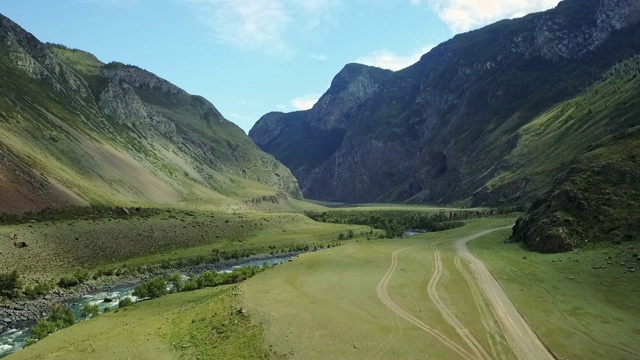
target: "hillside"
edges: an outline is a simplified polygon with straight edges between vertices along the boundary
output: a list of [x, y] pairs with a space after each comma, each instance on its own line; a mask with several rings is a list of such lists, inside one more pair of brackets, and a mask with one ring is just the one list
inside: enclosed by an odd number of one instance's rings
[[[640, 53], [640, 4], [631, 0], [564, 0], [554, 9], [517, 19], [502, 21], [478, 30], [456, 36], [425, 54], [419, 62], [403, 70], [391, 73], [369, 69], [361, 76], [345, 77], [359, 66], [349, 65], [338, 75], [325, 95], [312, 110], [289, 114], [275, 113], [264, 115], [249, 134], [262, 149], [272, 154], [290, 168], [299, 181], [306, 197], [322, 200], [351, 202], [400, 201], [423, 203], [460, 203], [476, 206], [484, 205], [529, 204], [550, 189], [554, 182], [589, 145], [637, 124], [633, 117], [591, 117], [595, 110], [569, 101], [565, 106], [580, 107], [563, 121], [570, 123], [558, 133], [554, 127], [534, 125], [545, 123], [545, 117], [559, 116], [558, 104], [578, 98], [616, 64]], [[324, 114], [339, 114], [339, 121], [332, 120]], [[351, 101], [341, 101], [337, 94], [345, 94]], [[300, 139], [313, 139], [312, 146]], [[289, 154], [302, 154], [294, 159]]]
[[[536, 201], [514, 228], [512, 240], [522, 242], [532, 249], [545, 252], [567, 251], [588, 243], [604, 240], [619, 244], [625, 241], [637, 240], [640, 235], [640, 145], [640, 56], [618, 65], [609, 72], [606, 79], [592, 88], [583, 95], [560, 105], [541, 116], [526, 127], [529, 141], [535, 142], [535, 146], [522, 147], [549, 159], [562, 158], [563, 143], [577, 144], [588, 149], [576, 159], [566, 159], [572, 162], [566, 173], [557, 178], [548, 193]], [[619, 129], [612, 135], [606, 135], [609, 128]], [[546, 168], [542, 167], [532, 171], [544, 172]], [[596, 137], [600, 138], [598, 142], [589, 143]]]
[[0, 212], [14, 213], [73, 205], [102, 204], [168, 204], [186, 201], [214, 204], [227, 204], [242, 199], [275, 195], [301, 198], [297, 182], [288, 169], [271, 156], [264, 153], [235, 125], [224, 118], [212, 104], [202, 97], [191, 95], [165, 80], [140, 68], [115, 62], [104, 64], [91, 54], [59, 45], [44, 44], [6, 17], [0, 15]]

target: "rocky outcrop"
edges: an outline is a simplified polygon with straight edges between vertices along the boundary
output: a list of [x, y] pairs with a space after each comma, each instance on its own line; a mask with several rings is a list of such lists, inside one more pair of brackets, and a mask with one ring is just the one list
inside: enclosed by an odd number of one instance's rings
[[143, 103], [137, 95], [132, 87], [125, 82], [121, 83], [111, 83], [101, 92], [98, 104], [105, 114], [113, 118], [120, 123], [136, 127], [143, 132], [148, 133], [154, 130], [166, 137], [170, 139], [177, 139], [176, 128], [175, 124]]
[[582, 156], [576, 164], [570, 168], [566, 176], [559, 179], [554, 189], [533, 204], [524, 216], [518, 220], [513, 230], [512, 241], [522, 242], [530, 249], [543, 252], [562, 252], [572, 250], [588, 243], [604, 241], [616, 244], [640, 239], [640, 131], [634, 131], [621, 136]]
[[[604, 0], [597, 4], [593, 2], [586, 3], [574, 0], [564, 0], [559, 6], [562, 11], [550, 12], [536, 19], [534, 31], [520, 35], [513, 40], [512, 51], [523, 54], [527, 57], [541, 56], [551, 60], [578, 58], [598, 48], [610, 38], [613, 32], [635, 25], [640, 19], [640, 3], [633, 0]], [[576, 22], [576, 18], [583, 18]]]
[[[386, 74], [375, 81], [354, 81], [370, 91], [355, 92], [366, 96], [352, 96], [347, 106], [321, 101], [311, 110], [289, 114], [270, 114], [262, 118], [249, 133], [258, 145], [291, 168], [307, 197], [329, 201], [370, 202], [382, 200], [441, 203], [462, 202], [475, 205], [502, 205], [516, 202], [529, 203], [549, 188], [526, 176], [509, 178], [506, 174], [517, 173], [520, 165], [508, 159], [521, 140], [520, 130], [539, 115], [560, 102], [575, 97], [601, 78], [613, 65], [640, 51], [640, 10], [637, 2], [630, 0], [564, 0], [554, 9], [519, 19], [505, 20], [478, 30], [456, 36], [425, 54], [419, 62], [401, 71]], [[544, 174], [553, 178], [566, 169], [559, 165]], [[584, 148], [567, 146], [567, 151], [577, 156]]]

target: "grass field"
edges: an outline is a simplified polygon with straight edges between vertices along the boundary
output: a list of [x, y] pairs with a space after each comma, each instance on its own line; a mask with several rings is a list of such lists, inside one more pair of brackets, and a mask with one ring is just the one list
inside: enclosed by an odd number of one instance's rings
[[[516, 359], [490, 307], [480, 292], [466, 263], [457, 261], [452, 241], [474, 233], [511, 224], [514, 219], [473, 219], [464, 227], [437, 233], [424, 234], [405, 239], [354, 241], [342, 246], [304, 255], [258, 275], [235, 287], [227, 287], [177, 294], [139, 304], [122, 311], [99, 317], [54, 334], [30, 348], [12, 355], [9, 359], [139, 358], [144, 359], [250, 359], [273, 358], [309, 359], [452, 359], [465, 358], [464, 353], [473, 354], [469, 338], [492, 359]], [[470, 242], [470, 249], [487, 264], [530, 324], [558, 359], [637, 359], [640, 352], [639, 310], [636, 300], [638, 274], [619, 264], [635, 261], [637, 252], [628, 245], [586, 250], [566, 254], [544, 255], [523, 250], [518, 244], [504, 244], [510, 232], [507, 228]], [[296, 232], [294, 221], [289, 228], [259, 229], [253, 236], [264, 241], [289, 241], [300, 236], [312, 239], [323, 234], [323, 224]], [[405, 317], [394, 313], [379, 293], [385, 278], [389, 278], [384, 290], [395, 305], [407, 313]], [[446, 343], [424, 330], [432, 329], [451, 342]], [[396, 266], [389, 277], [392, 261], [392, 253], [398, 254]], [[433, 288], [444, 309], [434, 302]], [[456, 320], [466, 333], [452, 325]]]
[[519, 310], [531, 324], [541, 338], [559, 358], [572, 359], [640, 359], [640, 304], [637, 299], [640, 294], [640, 275], [626, 266], [640, 267], [637, 255], [639, 247], [636, 243], [624, 243], [620, 245], [603, 245], [568, 253], [545, 255], [524, 250], [519, 244], [503, 244], [504, 238], [509, 235], [509, 231], [492, 234], [470, 243], [469, 247], [486, 265], [500, 282], [512, 299]]
[[112, 313], [102, 315], [97, 318], [85, 321], [51, 335], [37, 344], [11, 355], [8, 359], [147, 359], [151, 360], [174, 359], [256, 359], [277, 358], [278, 355], [264, 346], [263, 330], [239, 311], [239, 298], [235, 287], [223, 287], [170, 295], [157, 300], [140, 303]]
[[440, 293], [443, 299], [485, 347], [494, 353], [496, 358], [513, 358], [502, 335], [487, 319], [486, 304], [481, 300], [476, 304], [475, 288], [469, 287], [462, 272], [458, 271], [452, 259], [454, 252], [451, 241], [477, 231], [508, 224], [512, 219], [474, 220], [463, 228], [417, 236], [407, 239], [383, 240], [355, 243], [335, 249], [304, 255], [267, 273], [261, 274], [241, 285], [245, 308], [265, 325], [268, 344], [278, 351], [297, 359], [387, 359], [391, 358], [414, 359], [430, 358], [439, 359], [456, 359], [458, 355], [419, 328], [390, 312], [376, 295], [376, 288], [389, 266], [391, 252], [401, 249], [410, 248], [401, 253], [397, 270], [389, 285], [390, 296], [400, 306], [425, 323], [437, 329], [460, 346], [465, 346], [463, 341], [437, 310], [427, 294], [427, 287], [433, 272], [433, 252], [430, 245], [445, 242], [437, 246], [443, 254], [444, 273], [439, 285], [447, 290]]
[[[326, 244], [337, 240], [339, 233], [347, 234], [350, 229], [359, 237], [361, 232], [371, 230], [365, 226], [317, 223], [300, 214], [214, 212], [198, 210], [182, 210], [169, 209], [147, 218], [106, 218], [94, 220], [74, 220], [21, 224], [0, 227], [0, 245], [0, 272], [16, 270], [27, 279], [44, 279], [57, 280], [61, 275], [72, 272], [77, 268], [98, 269], [132, 267], [211, 255], [213, 249], [227, 252], [240, 251], [258, 254], [269, 253], [272, 249], [285, 250], [289, 247], [301, 244]], [[26, 241], [28, 248], [16, 248], [8, 238], [16, 234], [19, 241]]]

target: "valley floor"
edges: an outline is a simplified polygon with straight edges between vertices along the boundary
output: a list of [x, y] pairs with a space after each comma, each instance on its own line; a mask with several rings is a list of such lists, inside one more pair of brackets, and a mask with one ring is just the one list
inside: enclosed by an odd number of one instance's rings
[[8, 359], [153, 358], [189, 359], [198, 358], [244, 359], [267, 358], [314, 359], [577, 359], [638, 359], [640, 355], [640, 313], [634, 292], [640, 279], [637, 273], [615, 265], [595, 269], [594, 264], [606, 259], [617, 261], [634, 252], [628, 245], [584, 250], [565, 254], [543, 255], [524, 250], [517, 244], [504, 244], [514, 219], [479, 219], [470, 221], [462, 228], [392, 240], [358, 240], [342, 246], [305, 254], [258, 275], [235, 287], [224, 287], [170, 295], [157, 300], [141, 303], [117, 313], [107, 314], [53, 334], [37, 344], [13, 355]]
[[[600, 250], [583, 250], [576, 253], [545, 255], [523, 250], [519, 244], [503, 244], [511, 230], [502, 228], [513, 219], [483, 219], [470, 222], [463, 228], [402, 239], [355, 243], [335, 250], [303, 255], [296, 260], [241, 284], [245, 307], [265, 326], [268, 346], [297, 359], [554, 359], [640, 359], [640, 342], [638, 338], [640, 312], [632, 300], [632, 287], [639, 281], [636, 273], [623, 273], [621, 268], [609, 270], [620, 272], [619, 277], [604, 270], [592, 270], [592, 263], [603, 257]], [[602, 288], [599, 276], [610, 276], [608, 287]], [[470, 244], [473, 253], [466, 250], [465, 243], [476, 238]], [[571, 264], [568, 259], [582, 259]]]

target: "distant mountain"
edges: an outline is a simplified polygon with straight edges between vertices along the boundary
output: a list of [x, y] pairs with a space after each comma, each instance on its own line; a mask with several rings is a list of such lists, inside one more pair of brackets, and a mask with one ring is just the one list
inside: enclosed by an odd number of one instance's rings
[[191, 95], [165, 80], [137, 67], [118, 63], [105, 64], [89, 53], [51, 44], [44, 44], [6, 17], [0, 15], [0, 212], [20, 212], [76, 204], [162, 204], [188, 201], [221, 204], [236, 200], [279, 193], [300, 199], [297, 181], [281, 163], [263, 152], [235, 125], [225, 119], [212, 104], [202, 97]]
[[[423, 203], [457, 203], [494, 206], [530, 203], [551, 189], [555, 178], [562, 175], [591, 144], [638, 124], [634, 118], [615, 119], [591, 118], [581, 126], [555, 128], [547, 126], [547, 118], [557, 105], [577, 97], [603, 78], [604, 74], [616, 64], [640, 53], [640, 2], [633, 0], [564, 0], [555, 9], [512, 20], [505, 20], [475, 31], [459, 35], [433, 49], [417, 63], [401, 71], [391, 72], [353, 64], [348, 65], [337, 75], [328, 91], [311, 110], [287, 114], [271, 113], [259, 120], [249, 134], [259, 146], [287, 165], [298, 179], [305, 196], [321, 200], [351, 202], [400, 201]], [[566, 113], [565, 123], [580, 124], [587, 105], [583, 104], [579, 110]]]

